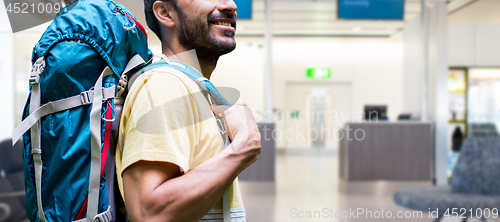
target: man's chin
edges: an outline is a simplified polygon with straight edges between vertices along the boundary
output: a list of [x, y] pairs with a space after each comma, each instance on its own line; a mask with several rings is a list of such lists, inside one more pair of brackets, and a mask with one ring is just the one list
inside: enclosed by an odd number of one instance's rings
[[236, 47], [236, 43], [233, 38], [233, 41], [230, 43], [225, 43], [224, 46], [225, 50], [224, 54], [226, 54], [232, 52]]
[[219, 47], [224, 49], [225, 53], [224, 54], [228, 53], [234, 50], [236, 46], [236, 42], [233, 36], [229, 37], [230, 36], [223, 36], [225, 37], [221, 37], [215, 38], [218, 43], [218, 45]]
[[221, 45], [225, 48], [233, 48], [233, 50], [236, 46], [236, 42], [234, 38], [230, 37], [228, 37], [221, 41], [219, 41]]

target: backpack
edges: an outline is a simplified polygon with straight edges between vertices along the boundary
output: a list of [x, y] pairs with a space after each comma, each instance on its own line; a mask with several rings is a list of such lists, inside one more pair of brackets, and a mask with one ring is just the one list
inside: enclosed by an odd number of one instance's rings
[[[34, 48], [32, 58], [33, 67], [30, 76], [30, 94], [24, 109], [22, 122], [13, 132], [13, 143], [23, 136], [23, 163], [26, 198], [25, 206], [30, 221], [126, 221], [126, 216], [118, 211], [125, 206], [116, 185], [115, 152], [122, 106], [135, 78], [149, 69], [167, 66], [183, 72], [196, 82], [201, 88], [209, 93], [214, 103], [221, 105], [230, 105], [207, 79], [192, 68], [179, 62], [170, 61], [163, 55], [164, 61], [152, 63], [152, 59], [145, 63], [151, 52], [147, 48], [147, 35], [143, 27], [124, 6], [110, 0], [76, 0], [59, 12]], [[224, 221], [230, 221], [229, 204], [229, 196], [227, 190], [223, 196], [224, 210]], [[220, 131], [224, 132], [224, 126], [219, 118], [217, 123]]]
[[113, 110], [117, 82], [132, 58], [148, 59], [147, 34], [143, 27], [124, 6], [110, 0], [75, 0], [60, 11], [34, 47], [32, 57], [33, 67], [30, 76], [30, 93], [23, 112], [23, 122], [13, 131], [13, 143], [23, 136], [23, 164], [26, 198], [25, 207], [30, 221], [117, 221], [115, 197], [114, 147], [112, 143], [111, 124], [117, 117]]

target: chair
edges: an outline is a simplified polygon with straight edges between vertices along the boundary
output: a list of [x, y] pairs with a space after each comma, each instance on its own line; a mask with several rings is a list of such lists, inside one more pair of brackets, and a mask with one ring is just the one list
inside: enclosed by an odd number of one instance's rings
[[25, 201], [24, 178], [23, 171], [22, 148], [22, 143], [20, 140], [13, 148], [11, 139], [0, 141], [0, 218], [0, 222], [7, 221], [28, 221], [24, 205]]
[[472, 137], [476, 137], [493, 136], [499, 136], [499, 134], [494, 123], [469, 123], [468, 132], [469, 130], [468, 135]]
[[[444, 213], [449, 209], [448, 213], [451, 217], [453, 208], [462, 209], [467, 209], [467, 217], [478, 217], [484, 222], [487, 218], [480, 215], [486, 209], [500, 209], [500, 137], [469, 137], [465, 141], [461, 150], [460, 156], [453, 171], [453, 175], [451, 179], [451, 185], [422, 187], [412, 188], [401, 190], [395, 193], [394, 200], [397, 204], [408, 208], [425, 212], [434, 211], [438, 209], [438, 218], [434, 221], [439, 221], [444, 217]], [[472, 214], [468, 210], [472, 208]], [[467, 221], [466, 217], [462, 221]]]

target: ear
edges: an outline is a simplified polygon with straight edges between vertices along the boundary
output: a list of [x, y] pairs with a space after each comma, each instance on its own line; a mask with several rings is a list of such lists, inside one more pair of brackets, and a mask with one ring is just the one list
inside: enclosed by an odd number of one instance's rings
[[163, 1], [155, 1], [153, 5], [153, 9], [155, 16], [160, 23], [169, 28], [171, 28], [175, 26], [175, 22], [174, 17], [177, 16], [175, 10], [169, 5], [170, 4]]

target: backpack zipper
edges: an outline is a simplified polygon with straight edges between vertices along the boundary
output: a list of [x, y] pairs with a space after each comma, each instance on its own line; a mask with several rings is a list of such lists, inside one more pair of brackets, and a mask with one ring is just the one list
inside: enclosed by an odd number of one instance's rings
[[122, 9], [117, 6], [114, 11], [119, 13], [125, 16], [134, 22], [137, 27], [139, 28], [146, 38], [148, 37], [146, 31], [140, 22], [138, 21], [132, 16], [127, 13]]

